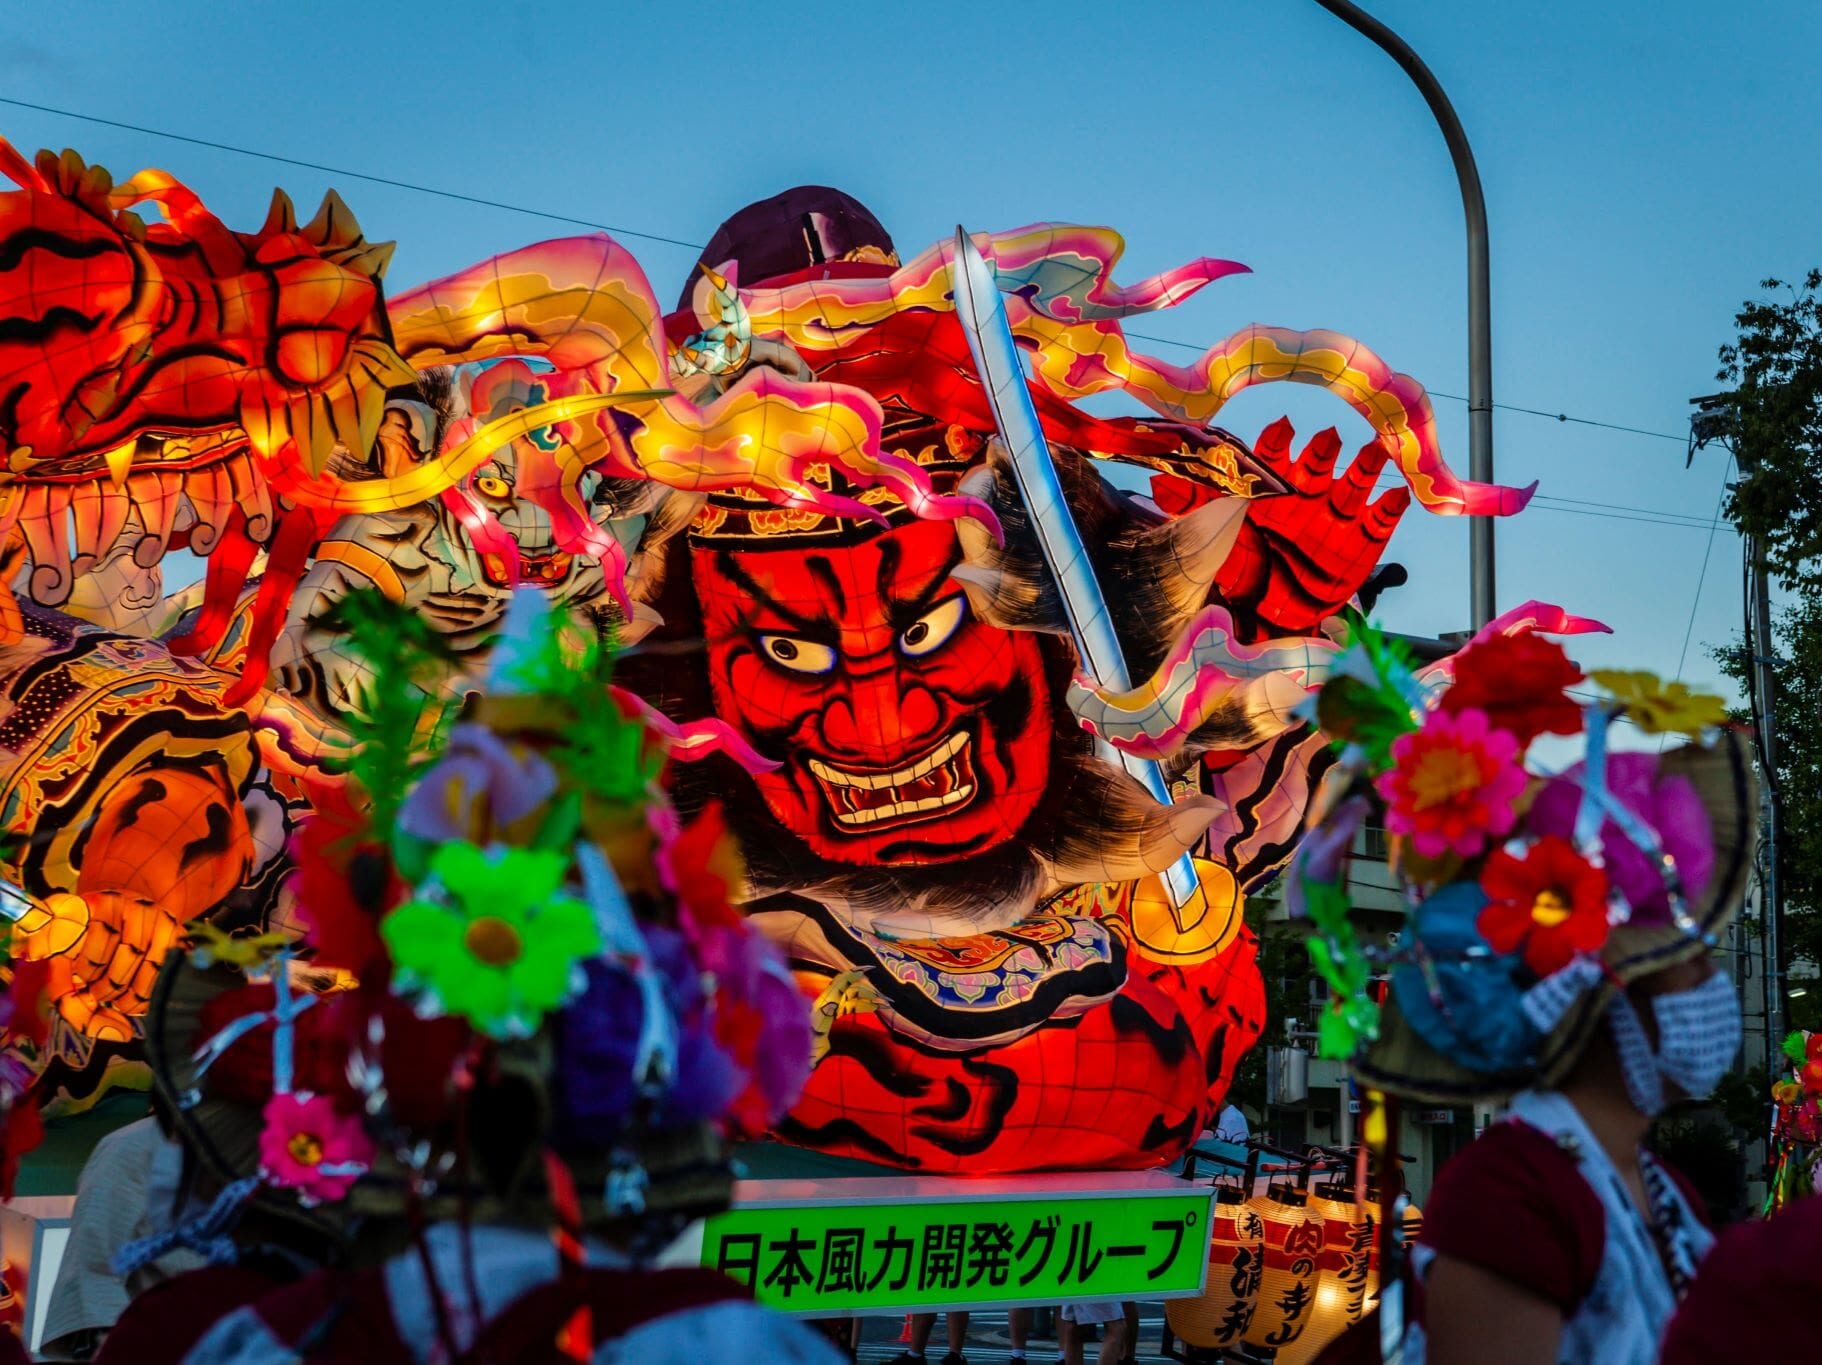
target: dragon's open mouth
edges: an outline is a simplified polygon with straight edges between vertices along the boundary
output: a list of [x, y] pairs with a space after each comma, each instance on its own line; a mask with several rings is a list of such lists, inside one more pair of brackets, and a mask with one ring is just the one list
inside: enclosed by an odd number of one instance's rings
[[846, 830], [874, 830], [933, 818], [967, 805], [979, 791], [971, 761], [971, 733], [959, 730], [909, 765], [889, 772], [835, 767], [814, 757], [808, 760], [809, 769], [819, 782], [837, 827]]

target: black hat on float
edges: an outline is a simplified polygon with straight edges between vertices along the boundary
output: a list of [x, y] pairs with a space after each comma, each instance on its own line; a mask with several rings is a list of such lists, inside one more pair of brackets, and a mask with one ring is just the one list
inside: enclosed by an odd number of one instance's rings
[[823, 270], [825, 279], [879, 274], [900, 264], [893, 240], [873, 213], [850, 194], [827, 186], [798, 186], [738, 210], [718, 227], [684, 282], [677, 309], [688, 314], [701, 265], [716, 269], [730, 261], [737, 262], [743, 287]]
[[[901, 263], [891, 237], [877, 217], [853, 196], [828, 186], [799, 186], [739, 209], [719, 226], [684, 283], [678, 312], [666, 321], [673, 338], [696, 327], [691, 300], [704, 266], [715, 270], [734, 261], [741, 287], [816, 279], [875, 278], [892, 273]], [[690, 527], [691, 541], [754, 549], [865, 539], [877, 534], [880, 526], [810, 510], [775, 508], [751, 490], [733, 489], [709, 495]], [[949, 492], [982, 452], [981, 438], [947, 430], [918, 414], [888, 413], [888, 439], [910, 430], [918, 433], [899, 451], [923, 466], [938, 491]], [[859, 494], [894, 525], [914, 519], [908, 508], [882, 489]], [[824, 471], [812, 477], [845, 494], [857, 493], [838, 476]]]

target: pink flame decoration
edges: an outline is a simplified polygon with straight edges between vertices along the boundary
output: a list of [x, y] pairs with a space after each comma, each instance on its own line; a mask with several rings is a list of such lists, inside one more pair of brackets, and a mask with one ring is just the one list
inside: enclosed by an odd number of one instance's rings
[[759, 754], [746, 739], [725, 722], [713, 717], [679, 724], [641, 697], [617, 686], [609, 686], [610, 695], [626, 714], [637, 716], [659, 735], [669, 756], [685, 762], [697, 761], [716, 753], [723, 753], [751, 774], [776, 771], [782, 765]]

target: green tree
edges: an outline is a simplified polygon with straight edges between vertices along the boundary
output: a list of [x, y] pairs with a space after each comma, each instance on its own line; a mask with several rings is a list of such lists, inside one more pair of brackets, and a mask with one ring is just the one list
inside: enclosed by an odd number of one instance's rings
[[1822, 593], [1822, 291], [1822, 271], [1811, 271], [1799, 286], [1770, 278], [1761, 286], [1779, 297], [1746, 302], [1736, 317], [1736, 340], [1721, 348], [1719, 378], [1733, 387], [1717, 398], [1720, 420], [1713, 432], [1727, 437], [1738, 461], [1739, 473], [1724, 512], [1743, 533], [1757, 537], [1765, 545], [1768, 567], [1787, 586], [1800, 593]]
[[[1822, 963], [1822, 592], [1802, 592], [1774, 618], [1774, 644], [1778, 659], [1773, 701], [1780, 797], [1779, 880], [1785, 909], [1783, 951], [1786, 963]], [[1792, 1027], [1822, 1028], [1822, 988], [1787, 1002]], [[1744, 646], [1737, 645], [1715, 652], [1724, 670], [1745, 688], [1749, 663]]]

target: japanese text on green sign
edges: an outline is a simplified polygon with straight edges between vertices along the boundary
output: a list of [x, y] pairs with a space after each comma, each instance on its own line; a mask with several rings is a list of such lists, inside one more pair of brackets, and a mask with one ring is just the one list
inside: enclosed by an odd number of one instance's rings
[[761, 1302], [780, 1309], [808, 1313], [928, 1306], [948, 1308], [1090, 1299], [1162, 1298], [1200, 1292], [1207, 1269], [1209, 1191], [1190, 1187], [1182, 1194], [850, 1205], [739, 1206], [708, 1221], [701, 1260], [750, 1288]]

